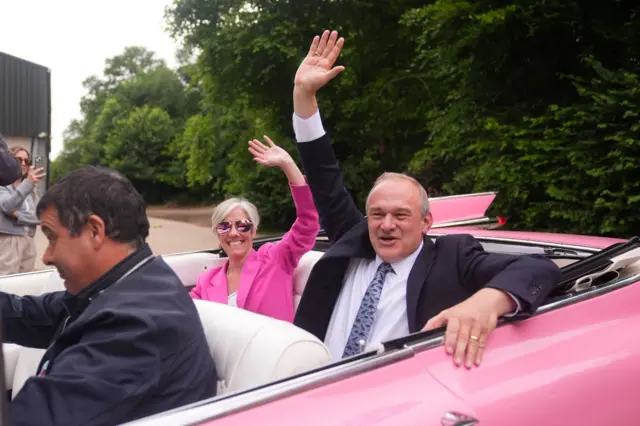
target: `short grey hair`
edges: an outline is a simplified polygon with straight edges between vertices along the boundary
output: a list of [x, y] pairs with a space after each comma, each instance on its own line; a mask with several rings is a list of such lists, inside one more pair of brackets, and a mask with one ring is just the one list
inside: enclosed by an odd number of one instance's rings
[[367, 197], [366, 204], [367, 209], [368, 207], [370, 198], [373, 191], [382, 183], [389, 180], [403, 180], [408, 181], [415, 185], [418, 189], [420, 194], [421, 204], [422, 207], [421, 210], [422, 215], [425, 216], [430, 213], [430, 208], [428, 195], [425, 189], [418, 180], [408, 175], [401, 173], [389, 172], [385, 172], [377, 178], [374, 184]]
[[255, 205], [246, 199], [241, 197], [234, 197], [226, 200], [216, 206], [211, 217], [212, 226], [214, 228], [228, 216], [231, 212], [233, 210], [238, 207], [242, 209], [247, 215], [253, 224], [255, 229], [257, 230], [259, 225], [260, 219], [258, 211]]

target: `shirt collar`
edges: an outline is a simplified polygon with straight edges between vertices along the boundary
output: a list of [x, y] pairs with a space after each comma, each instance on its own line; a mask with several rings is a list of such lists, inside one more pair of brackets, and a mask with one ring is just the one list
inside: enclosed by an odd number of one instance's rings
[[[406, 257], [396, 262], [390, 263], [396, 276], [403, 279], [407, 279], [414, 264], [418, 255], [422, 249], [424, 245], [424, 240], [422, 240], [419, 246], [416, 250]], [[383, 261], [376, 253], [375, 264], [375, 268], [376, 270]]]

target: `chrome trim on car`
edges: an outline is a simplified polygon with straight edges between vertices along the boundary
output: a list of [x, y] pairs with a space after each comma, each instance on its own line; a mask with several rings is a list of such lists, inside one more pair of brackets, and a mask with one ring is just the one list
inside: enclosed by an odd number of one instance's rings
[[534, 315], [542, 314], [548, 312], [579, 302], [585, 301], [593, 298], [628, 286], [639, 281], [640, 279], [640, 274], [635, 274], [631, 276], [605, 285], [601, 287], [596, 287], [569, 297], [544, 305], [537, 309]]
[[451, 411], [446, 413], [441, 420], [441, 426], [473, 426], [478, 424], [478, 420], [472, 417], [462, 413], [458, 412]]
[[[553, 302], [549, 303], [538, 308], [532, 316], [543, 314], [572, 304], [581, 302], [625, 287], [640, 281], [640, 274], [635, 274], [631, 276], [615, 282], [610, 283], [598, 288], [593, 288], [584, 292]], [[403, 345], [403, 348], [411, 349], [415, 352], [421, 352], [444, 345], [444, 335], [440, 335], [429, 337], [423, 340], [416, 339], [415, 343], [409, 342]], [[498, 327], [513, 323], [511, 322], [504, 322], [498, 325]], [[529, 317], [516, 319], [516, 321], [526, 321]]]
[[493, 195], [497, 195], [497, 192], [488, 191], [490, 192], [475, 193], [463, 194], [438, 197], [429, 197], [430, 202], [438, 200], [454, 199], [463, 198], [473, 197], [478, 196]]
[[410, 348], [416, 352], [420, 352], [444, 345], [444, 338], [443, 334], [438, 336], [429, 338], [423, 341], [415, 343], [408, 343], [404, 345], [404, 348]]
[[460, 226], [467, 226], [474, 225], [489, 224], [498, 223], [498, 219], [492, 219], [488, 217], [479, 218], [462, 220], [446, 222], [439, 223], [432, 225], [431, 229], [448, 228]]
[[[519, 239], [496, 237], [474, 236], [474, 238], [480, 241], [489, 241], [513, 243], [519, 244], [540, 246], [547, 247], [567, 248], [577, 250], [581, 250], [590, 252], [595, 253], [599, 252], [603, 249], [590, 247], [558, 243], [547, 242], [531, 240]], [[432, 237], [447, 235], [449, 234], [444, 233], [432, 233], [428, 232], [427, 236]]]
[[246, 410], [279, 399], [359, 374], [367, 372], [391, 363], [410, 358], [415, 354], [412, 348], [405, 348], [369, 358], [365, 358], [355, 362], [342, 364], [332, 368], [329, 364], [327, 368], [300, 377], [269, 385], [264, 386], [254, 390], [249, 389], [203, 401], [180, 408], [128, 423], [125, 425], [138, 426], [168, 424], [176, 426], [189, 426], [233, 414], [239, 411]]

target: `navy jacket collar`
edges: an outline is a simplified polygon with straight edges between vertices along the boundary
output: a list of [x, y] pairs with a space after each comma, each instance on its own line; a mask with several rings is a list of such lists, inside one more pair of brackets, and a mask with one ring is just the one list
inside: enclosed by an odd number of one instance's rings
[[83, 312], [94, 297], [115, 283], [137, 265], [154, 254], [147, 243], [144, 246], [132, 253], [80, 292], [74, 295], [67, 293], [64, 300], [65, 307], [70, 315], [72, 320]]

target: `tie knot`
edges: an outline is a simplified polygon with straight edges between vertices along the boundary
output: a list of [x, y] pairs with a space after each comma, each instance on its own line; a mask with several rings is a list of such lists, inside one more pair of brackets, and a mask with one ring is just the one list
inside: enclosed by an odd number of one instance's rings
[[384, 262], [380, 264], [376, 273], [384, 276], [385, 275], [389, 272], [393, 271], [393, 270], [392, 266], [388, 263], [386, 262]]

